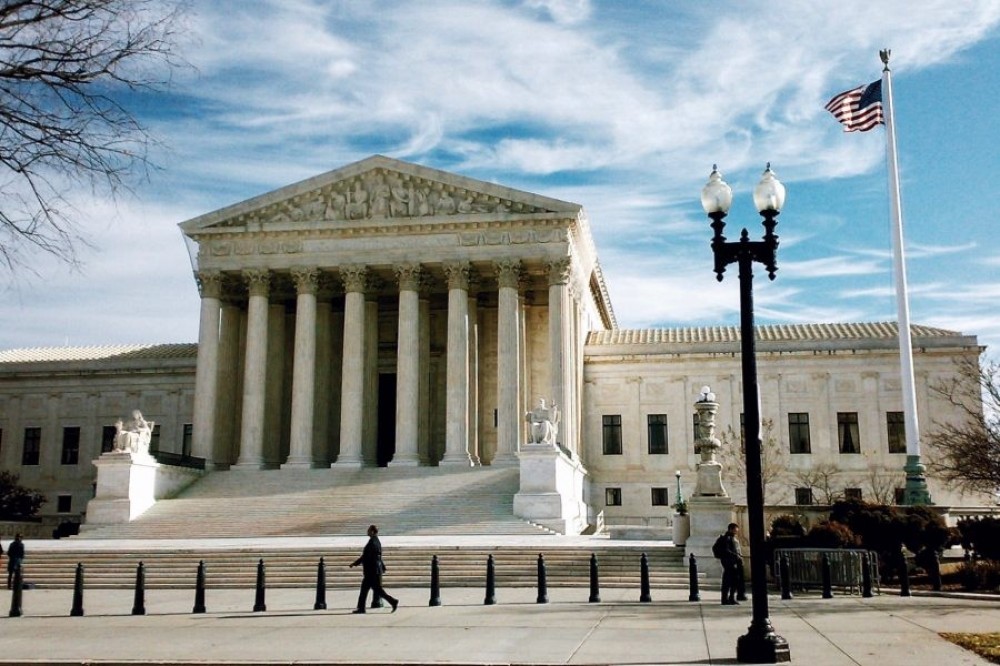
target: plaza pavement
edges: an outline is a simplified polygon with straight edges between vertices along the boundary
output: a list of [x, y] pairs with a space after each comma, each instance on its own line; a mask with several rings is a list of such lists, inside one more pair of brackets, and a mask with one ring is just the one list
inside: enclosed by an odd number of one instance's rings
[[[72, 589], [25, 589], [21, 617], [8, 617], [11, 592], [0, 590], [0, 663], [39, 664], [440, 664], [735, 664], [736, 639], [748, 629], [752, 605], [719, 606], [717, 586], [702, 590], [702, 601], [689, 603], [687, 590], [652, 589], [652, 603], [638, 603], [639, 589], [601, 589], [601, 603], [588, 603], [588, 588], [548, 588], [548, 604], [537, 604], [535, 588], [497, 588], [496, 605], [484, 606], [484, 589], [442, 588], [440, 607], [428, 607], [429, 590], [392, 587], [391, 564], [386, 587], [402, 601], [397, 613], [387, 608], [353, 616], [357, 590], [327, 589], [327, 610], [314, 611], [315, 591], [310, 588], [266, 590], [266, 612], [254, 612], [254, 589], [207, 589], [205, 614], [192, 614], [194, 590], [147, 589], [145, 595], [146, 615], [132, 616], [133, 590], [85, 590], [83, 617], [70, 617]], [[887, 592], [871, 599], [842, 595], [825, 601], [817, 594], [799, 595], [789, 602], [770, 596], [770, 617], [775, 630], [789, 641], [793, 664], [895, 666], [988, 664], [985, 660], [942, 639], [937, 633], [1000, 631], [1000, 605], [995, 598], [920, 596], [903, 598]], [[35, 551], [61, 547], [58, 542], [34, 542]]]

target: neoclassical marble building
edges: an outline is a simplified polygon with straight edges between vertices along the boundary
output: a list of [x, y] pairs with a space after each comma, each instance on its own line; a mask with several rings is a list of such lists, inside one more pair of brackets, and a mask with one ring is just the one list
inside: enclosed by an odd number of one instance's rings
[[[514, 510], [538, 514], [547, 494], [586, 515], [555, 520], [568, 532], [598, 520], [647, 524], [668, 520], [678, 483], [690, 490], [697, 462], [692, 406], [705, 384], [719, 396], [719, 426], [739, 429], [741, 397], [737, 330], [729, 327], [629, 331], [618, 329], [583, 207], [380, 156], [376, 156], [187, 221], [180, 228], [195, 249], [201, 305], [198, 344], [126, 349], [0, 351], [0, 464], [51, 495], [47, 511], [70, 506], [67, 517], [82, 512], [109, 424], [135, 407], [165, 429], [154, 433], [157, 450], [202, 459], [212, 474], [234, 469], [290, 469], [310, 467], [521, 465], [521, 501]], [[773, 502], [816, 501], [810, 469], [835, 470], [840, 490], [872, 497], [865, 484], [878, 469], [889, 483], [904, 464], [896, 330], [893, 324], [761, 326], [758, 344], [763, 415], [772, 421], [781, 472], [768, 494]], [[974, 336], [916, 325], [913, 330], [923, 427], [958, 416], [930, 388], [955, 375], [961, 359], [977, 359], [982, 350]], [[559, 408], [556, 454], [582, 481], [540, 490], [527, 464], [542, 454], [529, 443], [525, 414], [542, 397]], [[981, 505], [989, 498], [962, 496], [930, 479], [936, 502]], [[737, 499], [743, 494], [737, 479], [726, 480]]]

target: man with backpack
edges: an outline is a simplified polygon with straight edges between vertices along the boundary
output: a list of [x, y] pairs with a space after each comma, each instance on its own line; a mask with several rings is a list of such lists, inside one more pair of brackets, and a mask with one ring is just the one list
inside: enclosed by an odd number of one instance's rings
[[721, 601], [722, 605], [738, 605], [739, 603], [736, 598], [740, 580], [740, 575], [743, 565], [741, 548], [737, 537], [738, 527], [737, 523], [729, 523], [726, 532], [718, 537], [712, 548], [713, 556], [720, 560], [723, 569], [722, 578], [722, 590]]

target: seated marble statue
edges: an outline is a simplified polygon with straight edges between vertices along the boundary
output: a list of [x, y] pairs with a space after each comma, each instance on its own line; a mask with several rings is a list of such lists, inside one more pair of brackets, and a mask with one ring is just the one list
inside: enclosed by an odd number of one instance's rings
[[535, 409], [526, 413], [525, 418], [530, 424], [529, 442], [533, 444], [541, 444], [556, 445], [558, 428], [557, 428], [560, 418], [560, 412], [555, 405], [547, 406], [544, 398], [540, 398]]
[[132, 419], [126, 424], [120, 419], [115, 423], [116, 430], [114, 452], [128, 452], [142, 454], [148, 454], [152, 431], [154, 423], [146, 421], [139, 410], [133, 410]]

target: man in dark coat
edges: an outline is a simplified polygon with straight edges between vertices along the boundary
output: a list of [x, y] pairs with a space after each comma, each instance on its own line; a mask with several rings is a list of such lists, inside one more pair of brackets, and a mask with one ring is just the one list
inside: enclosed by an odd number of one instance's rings
[[21, 568], [25, 554], [25, 550], [22, 540], [21, 534], [16, 534], [15, 539], [10, 545], [7, 552], [8, 560], [8, 567], [7, 588], [11, 590], [13, 577], [16, 570]]
[[392, 612], [396, 611], [399, 603], [398, 599], [394, 598], [386, 593], [381, 584], [381, 575], [386, 571], [382, 558], [381, 544], [378, 538], [378, 527], [372, 524], [367, 531], [369, 539], [363, 550], [362, 555], [349, 566], [352, 567], [362, 565], [363, 576], [358, 603], [353, 613], [365, 613], [365, 603], [369, 590], [373, 591], [375, 598], [385, 599], [392, 606]]
[[727, 528], [727, 532], [722, 537], [724, 546], [720, 560], [723, 569], [722, 580], [722, 595], [721, 604], [726, 605], [737, 605], [736, 595], [739, 587], [743, 562], [741, 548], [737, 537], [738, 525], [734, 523], [730, 523]]

